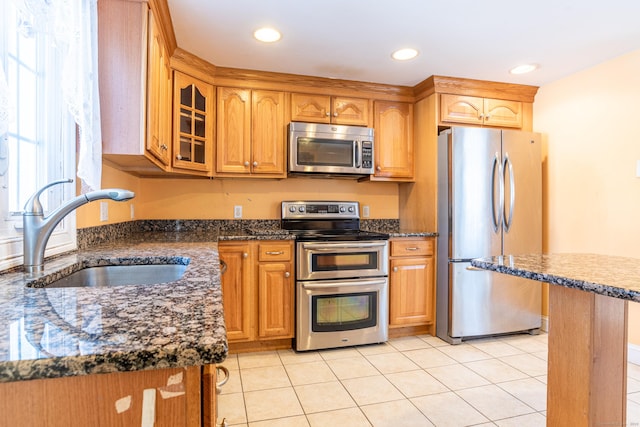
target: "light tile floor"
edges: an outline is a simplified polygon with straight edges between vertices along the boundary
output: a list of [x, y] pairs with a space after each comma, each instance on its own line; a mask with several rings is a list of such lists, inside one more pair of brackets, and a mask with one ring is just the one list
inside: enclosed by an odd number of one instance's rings
[[[298, 353], [288, 350], [232, 355], [223, 363], [230, 371], [230, 380], [223, 388], [218, 400], [220, 421], [225, 417], [229, 426], [268, 427], [335, 427], [488, 426], [513, 427], [546, 426], [546, 398], [547, 334], [537, 336], [521, 335], [469, 341], [455, 347], [428, 335], [394, 339], [384, 344]], [[640, 425], [640, 365], [628, 364], [627, 425]]]

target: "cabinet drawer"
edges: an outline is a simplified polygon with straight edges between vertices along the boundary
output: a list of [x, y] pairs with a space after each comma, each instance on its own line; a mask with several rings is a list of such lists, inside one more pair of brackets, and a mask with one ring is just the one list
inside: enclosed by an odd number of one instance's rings
[[413, 239], [409, 240], [391, 240], [391, 257], [402, 256], [416, 256], [433, 255], [434, 249], [434, 244], [433, 239]]
[[292, 247], [291, 243], [259, 243], [259, 261], [286, 261], [292, 259]]

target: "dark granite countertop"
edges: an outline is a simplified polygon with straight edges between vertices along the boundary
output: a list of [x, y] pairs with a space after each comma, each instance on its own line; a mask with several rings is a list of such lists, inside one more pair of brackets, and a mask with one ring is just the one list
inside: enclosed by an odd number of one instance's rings
[[0, 274], [0, 382], [114, 372], [189, 366], [223, 362], [228, 352], [222, 305], [216, 235], [191, 235], [187, 233], [135, 233], [125, 242], [100, 245], [92, 249], [58, 257], [46, 262], [44, 274], [35, 284], [45, 284], [63, 271], [74, 271], [86, 265], [168, 262], [189, 263], [183, 276], [179, 281], [153, 285], [99, 287], [89, 288], [31, 288], [24, 285], [30, 280], [21, 272]]
[[405, 230], [401, 229], [398, 231], [389, 233], [391, 238], [398, 237], [437, 237], [439, 233], [435, 232], [431, 232], [416, 230]]
[[640, 259], [623, 257], [592, 254], [541, 254], [539, 255], [511, 255], [499, 257], [480, 258], [470, 262], [473, 266], [555, 285], [578, 289], [615, 298], [640, 302]]

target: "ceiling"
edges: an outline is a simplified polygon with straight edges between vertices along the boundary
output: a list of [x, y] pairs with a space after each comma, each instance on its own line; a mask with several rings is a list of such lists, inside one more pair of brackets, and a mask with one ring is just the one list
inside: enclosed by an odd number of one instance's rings
[[[178, 46], [217, 66], [277, 72], [399, 85], [413, 86], [431, 75], [439, 75], [526, 84], [540, 86], [612, 58], [640, 48], [640, 0], [438, 0], [168, 0]], [[261, 26], [273, 26], [282, 33], [282, 40], [272, 45], [253, 40], [252, 33]], [[421, 52], [417, 58], [404, 62], [392, 61], [391, 52], [404, 47], [412, 47]], [[508, 70], [522, 63], [535, 63], [540, 67], [532, 73], [518, 76], [509, 74]]]

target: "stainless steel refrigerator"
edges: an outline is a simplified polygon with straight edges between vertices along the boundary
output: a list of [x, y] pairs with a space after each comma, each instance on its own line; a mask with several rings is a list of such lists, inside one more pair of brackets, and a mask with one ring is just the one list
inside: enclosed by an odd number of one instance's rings
[[541, 187], [541, 143], [539, 134], [511, 130], [459, 127], [454, 127], [441, 132], [438, 141], [438, 233], [437, 321], [436, 326], [437, 336], [451, 343], [459, 343], [464, 339], [523, 331], [538, 333], [541, 325], [541, 287], [539, 283], [516, 277], [478, 269], [471, 266], [470, 260], [479, 257], [536, 253], [540, 253], [542, 233], [541, 224], [542, 210]]

